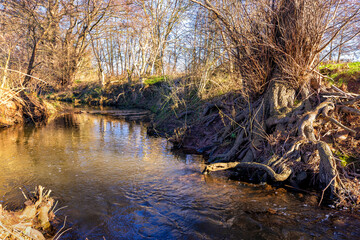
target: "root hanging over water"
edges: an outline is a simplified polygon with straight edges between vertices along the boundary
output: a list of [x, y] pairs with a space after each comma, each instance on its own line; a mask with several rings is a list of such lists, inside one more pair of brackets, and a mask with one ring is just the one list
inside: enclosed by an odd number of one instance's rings
[[[215, 171], [231, 169], [242, 174], [247, 173], [251, 178], [256, 172], [263, 182], [263, 180], [271, 182], [283, 182], [298, 187], [303, 183], [304, 188], [315, 188], [320, 191], [322, 198], [331, 199], [339, 206], [358, 207], [360, 203], [360, 186], [359, 182], [360, 172], [360, 124], [359, 95], [351, 93], [346, 93], [335, 88], [324, 90], [315, 97], [305, 97], [304, 100], [295, 99], [296, 93], [295, 89], [288, 84], [280, 82], [274, 82], [260, 99], [252, 103], [248, 102], [241, 107], [233, 121], [218, 132], [216, 147], [211, 147], [210, 157], [203, 173], [208, 174]], [[221, 109], [219, 114], [226, 115], [226, 109]]]
[[47, 105], [33, 94], [24, 92], [24, 89], [10, 89], [0, 88], [0, 128], [5, 127], [11, 126], [18, 123], [32, 123], [37, 124], [45, 122], [47, 119], [49, 114], [49, 110]]
[[53, 232], [52, 226], [50, 222], [54, 219], [55, 216], [52, 210], [54, 203], [54, 199], [50, 197], [51, 190], [46, 190], [41, 185], [35, 189], [35, 193], [33, 197], [28, 196], [23, 193], [26, 200], [24, 209], [16, 212], [5, 210], [0, 204], [0, 239], [13, 239], [36, 240], [41, 240], [46, 239], [45, 236], [51, 236], [51, 232]]
[[236, 168], [260, 170], [265, 171], [273, 181], [285, 181], [290, 176], [291, 172], [292, 172], [290, 168], [288, 168], [284, 169], [281, 173], [277, 173], [269, 166], [265, 164], [253, 162], [254, 163], [242, 162], [231, 162], [229, 163], [216, 163], [209, 165], [204, 169], [203, 173], [208, 173], [212, 171], [216, 171], [230, 169]]

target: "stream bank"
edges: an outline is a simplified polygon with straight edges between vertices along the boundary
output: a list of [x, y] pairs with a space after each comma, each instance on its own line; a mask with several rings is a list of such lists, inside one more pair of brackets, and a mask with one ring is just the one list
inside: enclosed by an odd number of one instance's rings
[[[211, 165], [206, 168], [206, 172], [230, 169], [233, 178], [257, 183], [266, 182], [279, 186], [289, 186], [300, 191], [317, 190], [319, 203], [331, 199], [337, 207], [356, 208], [360, 203], [360, 194], [358, 176], [360, 176], [360, 167], [357, 161], [360, 157], [359, 146], [360, 118], [358, 114], [358, 93], [351, 93], [347, 95], [341, 90], [330, 85], [318, 87], [317, 93], [305, 101], [296, 100], [287, 116], [276, 119], [269, 119], [276, 124], [286, 121], [298, 122], [286, 127], [289, 131], [279, 128], [268, 128], [263, 137], [269, 142], [255, 147], [249, 140], [253, 137], [246, 136], [248, 129], [242, 125], [240, 121], [246, 121], [248, 115], [255, 114], [259, 111], [250, 110], [252, 105], [238, 90], [208, 98], [200, 98], [196, 88], [181, 83], [187, 80], [182, 79], [171, 82], [159, 82], [150, 85], [134, 84], [117, 84], [104, 87], [93, 85], [78, 86], [71, 91], [50, 96], [50, 99], [70, 101], [76, 105], [82, 103], [93, 105], [114, 106], [122, 108], [135, 107], [151, 111], [154, 117], [148, 130], [149, 135], [156, 135], [165, 137], [174, 144], [174, 148], [180, 148], [191, 153], [198, 153], [203, 154]], [[302, 126], [309, 115], [314, 116], [314, 124], [309, 122], [316, 133], [321, 135], [322, 141], [326, 145], [317, 144], [308, 140], [301, 139]], [[272, 154], [276, 157], [291, 155], [290, 168], [275, 167], [275, 170], [266, 165], [275, 163], [280, 160], [271, 159]], [[337, 106], [331, 119], [336, 123], [342, 122], [341, 125], [328, 123], [328, 117], [323, 117], [315, 121], [316, 116], [324, 114], [324, 106]], [[329, 95], [350, 98], [354, 112], [349, 112], [344, 100], [331, 103], [327, 100]], [[344, 180], [342, 184], [338, 179], [332, 186], [332, 180], [339, 170]], [[349, 132], [338, 126], [348, 125], [353, 132]], [[260, 101], [252, 103], [257, 107], [261, 106]], [[342, 189], [340, 194], [336, 192], [340, 185]], [[320, 159], [330, 162], [320, 164]]]
[[117, 109], [108, 109], [107, 112], [113, 116], [99, 114], [100, 110], [95, 108], [79, 108], [74, 113], [64, 114], [43, 126], [17, 126], [0, 131], [0, 164], [3, 168], [0, 172], [0, 189], [1, 203], [9, 209], [16, 209], [23, 204], [24, 199], [18, 187], [31, 190], [40, 183], [46, 183], [47, 189], [53, 190], [51, 195], [58, 204], [56, 215], [59, 220], [59, 229], [63, 226], [65, 215], [67, 219], [64, 231], [69, 230], [59, 239], [141, 239], [145, 238], [154, 239], [291, 239], [355, 239], [360, 233], [359, 214], [319, 207], [316, 195], [297, 192], [288, 192], [281, 188], [274, 188], [266, 184], [251, 184], [228, 179], [226, 171], [205, 175], [201, 173], [205, 163], [200, 155], [187, 154], [180, 150], [171, 150], [171, 144], [164, 138], [154, 138], [147, 135], [146, 124], [123, 120], [115, 117]]
[[8, 127], [17, 124], [40, 124], [45, 123], [48, 118], [58, 110], [55, 105], [45, 101], [35, 94], [31, 93], [28, 93], [23, 90], [14, 90], [10, 89], [0, 88], [0, 128]]

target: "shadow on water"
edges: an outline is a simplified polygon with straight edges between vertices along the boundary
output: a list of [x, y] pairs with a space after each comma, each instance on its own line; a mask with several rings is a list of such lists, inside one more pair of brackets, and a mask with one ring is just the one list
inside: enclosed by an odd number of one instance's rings
[[45, 126], [38, 128], [17, 127], [0, 131], [0, 191], [1, 201], [11, 207], [20, 207], [23, 200], [18, 187], [23, 186], [29, 189], [41, 184], [53, 190], [53, 196], [59, 201], [58, 206], [68, 206], [56, 214], [62, 218], [67, 215], [72, 230], [63, 235], [63, 239], [102, 239], [103, 235], [107, 239], [266, 239], [357, 239], [360, 233], [360, 221], [358, 216], [325, 209], [318, 209], [316, 199], [296, 193], [290, 193], [264, 185], [252, 185], [229, 180], [225, 175], [218, 173], [209, 176], [201, 175], [204, 160], [199, 156], [186, 154], [180, 151], [171, 151], [169, 143], [162, 138], [151, 138], [146, 135], [146, 128], [141, 124], [96, 115], [84, 114], [65, 114]]
[[68, 114], [63, 114], [54, 119], [52, 123], [51, 124], [59, 128], [74, 129], [78, 129], [79, 127], [79, 121], [77, 118], [78, 115], [74, 114], [72, 114], [66, 113]]

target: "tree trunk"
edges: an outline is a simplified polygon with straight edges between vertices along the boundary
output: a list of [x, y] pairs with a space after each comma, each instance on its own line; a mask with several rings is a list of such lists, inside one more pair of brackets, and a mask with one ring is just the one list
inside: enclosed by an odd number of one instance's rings
[[7, 79], [8, 69], [10, 61], [11, 55], [11, 51], [9, 48], [8, 56], [4, 67], [3, 76], [1, 87], [3, 88], [7, 86]]
[[337, 63], [340, 63], [342, 51], [343, 45], [343, 33], [342, 31], [340, 38], [339, 48], [338, 52]]
[[155, 60], [154, 69], [156, 75], [162, 75], [163, 73], [163, 58], [162, 53], [158, 55]]
[[23, 84], [26, 87], [30, 81], [31, 79], [31, 75], [33, 68], [34, 70], [34, 65], [36, 56], [37, 46], [37, 40], [34, 40], [34, 43], [32, 48], [32, 52], [28, 65], [27, 71], [27, 75], [25, 77]]

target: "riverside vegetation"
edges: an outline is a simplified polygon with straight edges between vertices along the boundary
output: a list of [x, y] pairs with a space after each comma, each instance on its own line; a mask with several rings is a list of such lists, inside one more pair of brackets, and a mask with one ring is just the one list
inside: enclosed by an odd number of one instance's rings
[[[244, 129], [246, 117], [257, 113], [250, 113], [246, 106], [250, 104], [243, 97], [240, 90], [232, 91], [224, 94], [218, 92], [216, 87], [210, 85], [206, 96], [200, 99], [195, 81], [188, 77], [157, 77], [161, 81], [147, 81], [143, 84], [130, 84], [126, 81], [111, 83], [105, 88], [98, 84], [80, 83], [74, 85], [73, 90], [46, 95], [49, 99], [71, 102], [77, 105], [81, 104], [140, 108], [149, 110], [155, 115], [148, 130], [148, 134], [166, 137], [173, 143], [175, 148], [181, 148], [193, 153], [200, 153], [205, 155], [209, 164], [204, 170], [205, 174], [213, 171], [233, 169], [232, 178], [255, 182], [268, 182], [280, 186], [289, 185], [300, 191], [313, 188], [319, 190], [319, 201], [331, 198], [338, 207], [356, 208], [360, 202], [358, 186], [360, 173], [359, 159], [360, 154], [358, 149], [360, 124], [358, 104], [360, 100], [358, 86], [360, 86], [359, 70], [346, 68], [334, 70], [344, 77], [343, 71], [352, 71], [341, 80], [328, 74], [311, 82], [311, 90], [314, 94], [307, 100], [309, 105], [306, 111], [304, 103], [294, 100], [294, 111], [283, 115], [284, 120], [271, 119], [266, 123], [273, 127], [274, 122], [291, 121], [290, 126], [274, 128], [272, 134], [261, 132], [268, 145], [263, 144], [260, 156], [254, 159], [255, 150], [251, 144], [244, 144], [250, 136]], [[335, 64], [320, 66], [320, 71], [325, 73], [331, 69], [336, 69]], [[286, 160], [286, 167], [279, 164], [287, 157], [292, 157]], [[338, 66], [348, 65], [344, 63]]]
[[[165, 136], [178, 147], [206, 155], [208, 164], [202, 173], [207, 174], [221, 170], [231, 170], [234, 178], [256, 182], [267, 182], [279, 186], [288, 185], [295, 189], [317, 189], [319, 193], [319, 205], [330, 200], [335, 207], [357, 209], [360, 205], [360, 155], [359, 151], [360, 127], [359, 62], [341, 62], [358, 50], [360, 8], [356, 1], [298, 0], [260, 1], [253, 2], [228, 0], [224, 1], [201, 0], [179, 1], [62, 1], [0, 1], [1, 26], [0, 59], [2, 74], [1, 103], [2, 125], [31, 119], [34, 123], [46, 119], [45, 98], [83, 104], [125, 107], [141, 107], [155, 113], [149, 133]], [[25, 37], [16, 29], [22, 29], [29, 34]], [[338, 59], [336, 64], [331, 62], [335, 55]], [[42, 99], [31, 93], [39, 93]]]

